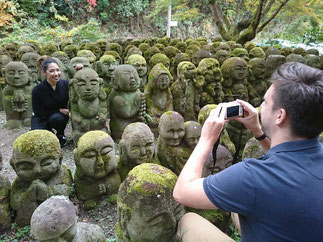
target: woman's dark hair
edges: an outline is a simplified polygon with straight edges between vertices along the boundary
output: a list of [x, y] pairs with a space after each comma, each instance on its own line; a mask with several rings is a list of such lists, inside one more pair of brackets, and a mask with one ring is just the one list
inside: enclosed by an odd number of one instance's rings
[[54, 63], [58, 65], [57, 61], [51, 57], [44, 55], [45, 56], [40, 56], [37, 61], [37, 67], [43, 71], [46, 72], [47, 68], [50, 63]]
[[300, 137], [313, 138], [317, 137], [323, 130], [323, 71], [297, 62], [288, 62], [278, 67], [276, 71], [272, 75], [270, 79], [274, 86], [274, 109], [283, 108], [286, 110], [287, 114], [290, 119], [291, 127], [293, 134]]

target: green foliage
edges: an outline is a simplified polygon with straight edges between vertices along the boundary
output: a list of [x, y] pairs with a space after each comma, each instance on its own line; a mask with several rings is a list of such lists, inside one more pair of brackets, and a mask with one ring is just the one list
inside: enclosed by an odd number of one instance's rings
[[82, 40], [85, 39], [87, 39], [91, 41], [96, 41], [100, 39], [102, 39], [106, 36], [101, 32], [101, 23], [95, 19], [93, 18], [91, 18], [88, 22], [88, 23], [84, 25], [80, 25], [74, 28], [70, 31], [72, 36], [73, 42], [78, 43]]
[[149, 1], [147, 0], [121, 0], [116, 6], [115, 10], [119, 17], [121, 17], [122, 20], [127, 20], [127, 18], [142, 14], [143, 13], [145, 9], [149, 7]]
[[32, 236], [31, 232], [31, 228], [29, 225], [24, 227], [18, 227], [17, 224], [13, 223], [11, 228], [12, 234], [9, 238], [6, 234], [0, 236], [0, 242], [11, 241], [27, 241], [26, 238], [30, 238]]

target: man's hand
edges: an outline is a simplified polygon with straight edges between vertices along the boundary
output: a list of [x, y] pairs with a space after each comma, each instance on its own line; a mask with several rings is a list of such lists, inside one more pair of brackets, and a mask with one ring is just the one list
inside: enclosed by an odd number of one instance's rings
[[224, 119], [225, 113], [225, 111], [223, 107], [223, 104], [219, 104], [216, 109], [211, 110], [209, 117], [206, 120], [203, 126], [201, 133], [200, 142], [209, 147], [212, 147], [219, 137], [224, 125], [224, 124], [228, 121]]
[[252, 106], [252, 105], [247, 102], [238, 99], [237, 102], [241, 104], [243, 107], [244, 113], [244, 117], [236, 117], [231, 119], [241, 122], [247, 129], [248, 129], [252, 132], [255, 137], [258, 137], [262, 135], [263, 133], [259, 120], [259, 117], [258, 110]]
[[60, 112], [68, 116], [69, 114], [69, 109], [59, 109]]

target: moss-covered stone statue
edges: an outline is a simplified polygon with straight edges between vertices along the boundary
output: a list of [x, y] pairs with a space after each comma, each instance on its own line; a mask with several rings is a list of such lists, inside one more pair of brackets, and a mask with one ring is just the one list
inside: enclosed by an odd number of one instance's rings
[[207, 58], [211, 58], [212, 56], [210, 52], [205, 50], [200, 50], [196, 52], [195, 52], [192, 58], [192, 63], [196, 66], [198, 66], [201, 60]]
[[171, 61], [177, 54], [181, 53], [181, 51], [175, 47], [173, 46], [166, 46], [163, 52]]
[[146, 61], [144, 57], [140, 55], [136, 54], [134, 54], [130, 56], [129, 57], [125, 64], [128, 64], [134, 66], [137, 71], [140, 81], [140, 89], [143, 93], [145, 87], [147, 83], [147, 72], [148, 70]]
[[21, 61], [22, 55], [23, 55], [30, 52], [36, 53], [32, 47], [31, 46], [27, 46], [23, 45], [24, 46], [19, 47], [19, 49], [18, 49], [16, 54], [17, 58], [15, 58], [19, 61]]
[[63, 51], [68, 55], [70, 59], [71, 59], [77, 56], [77, 51], [78, 53], [79, 49], [77, 45], [69, 45], [65, 47], [64, 47]]
[[204, 83], [204, 78], [200, 76], [197, 76], [197, 69], [193, 63], [185, 61], [186, 62], [181, 62], [178, 66], [177, 80], [171, 85], [171, 91], [173, 98], [173, 104], [174, 110], [178, 112], [183, 116], [186, 121], [191, 120], [197, 120], [197, 116], [200, 109], [200, 102], [202, 91], [202, 87]]
[[149, 127], [145, 124], [141, 122], [137, 122], [128, 125], [125, 129], [122, 135], [119, 145], [120, 154], [119, 171], [122, 182], [126, 177], [130, 171], [132, 169], [136, 166], [145, 163], [155, 163], [154, 158], [154, 151], [155, 147], [154, 142], [154, 136]]
[[10, 163], [17, 175], [11, 187], [10, 198], [10, 205], [14, 212], [14, 222], [21, 226], [29, 225], [32, 214], [39, 205], [48, 198], [54, 195], [62, 195], [69, 196], [71, 195], [72, 177], [70, 170], [64, 165], [62, 165], [62, 153], [58, 139], [54, 134], [46, 130], [34, 130], [23, 134], [16, 139], [13, 145], [13, 151]]
[[261, 47], [256, 47], [252, 48], [249, 52], [249, 59], [258, 58], [264, 58], [265, 60], [266, 56], [265, 53]]
[[40, 56], [39, 54], [33, 52], [29, 52], [24, 54], [23, 54], [21, 58], [21, 62], [23, 62], [28, 68], [30, 72], [30, 75], [32, 79], [32, 84], [36, 85], [36, 84], [40, 83], [41, 79], [41, 73], [40, 71], [37, 67], [37, 61]]
[[249, 66], [248, 86], [249, 102], [254, 106], [258, 108], [263, 101], [263, 99], [264, 95], [269, 86], [269, 84], [265, 81], [266, 69], [266, 63], [265, 59], [261, 58], [254, 58], [249, 61], [248, 68]]
[[89, 50], [96, 56], [96, 60], [99, 60], [102, 55], [105, 52], [102, 52], [102, 51], [96, 43], [87, 43], [86, 45], [85, 43], [84, 49]]
[[286, 57], [282, 55], [271, 55], [266, 58], [267, 69], [266, 74], [266, 78], [269, 79], [272, 74], [278, 67], [286, 62]]
[[51, 56], [55, 51], [58, 51], [58, 47], [53, 43], [51, 42], [47, 42], [41, 49], [41, 50], [40, 54], [43, 55]]
[[72, 133], [73, 139], [75, 146], [77, 143], [79, 138], [85, 133], [91, 130], [101, 130], [106, 132], [108, 131], [107, 122], [107, 96], [103, 88], [103, 81], [93, 69], [88, 68], [84, 68], [78, 71], [77, 71], [73, 78], [69, 82], [69, 89], [70, 111], [72, 126]]
[[302, 55], [296, 54], [291, 54], [286, 57], [286, 62], [297, 62], [301, 63], [306, 64], [306, 60], [305, 59]]
[[11, 43], [7, 43], [2, 46], [6, 49], [6, 50], [12, 60], [17, 61], [21, 60], [19, 59], [18, 59], [16, 54], [17, 50], [17, 46], [16, 48], [15, 44]]
[[201, 49], [199, 45], [191, 44], [189, 45], [188, 45], [185, 51], [186, 55], [187, 53], [192, 59], [194, 55], [194, 54]]
[[110, 112], [111, 118], [110, 123], [111, 133], [113, 138], [116, 142], [120, 140], [122, 133], [127, 125], [131, 123], [140, 121], [144, 121], [145, 117], [146, 109], [146, 104], [144, 94], [139, 91], [140, 80], [137, 72], [135, 68], [131, 65], [118, 65], [115, 70], [112, 81], [112, 90], [109, 96]]
[[156, 64], [161, 63], [169, 70], [170, 68], [170, 60], [166, 55], [159, 53], [155, 54], [151, 57], [151, 58], [149, 62], [149, 70], [151, 70]]
[[54, 242], [63, 241], [76, 241], [99, 242], [103, 242], [107, 241], [103, 231], [98, 225], [81, 222], [77, 222], [78, 209], [66, 196], [53, 196], [42, 203], [34, 212], [31, 219], [31, 233], [40, 242], [50, 241]]
[[309, 54], [305, 56], [306, 64], [307, 65], [312, 67], [317, 68], [319, 69], [320, 67], [320, 57], [316, 55], [310, 54]]
[[159, 136], [157, 140], [157, 156], [160, 164], [172, 170], [175, 174], [179, 174], [185, 164], [187, 160], [187, 156], [183, 152], [185, 147], [183, 140], [185, 133], [184, 120], [182, 116], [178, 112], [172, 111], [168, 111], [163, 114], [160, 119], [159, 128]]
[[[226, 147], [232, 155], [236, 152], [235, 146], [231, 140], [225, 126], [221, 134], [220, 139], [220, 144]], [[203, 126], [204, 123], [210, 114], [211, 110], [216, 108], [218, 106], [214, 104], [208, 104], [201, 108], [201, 109], [198, 116], [198, 122]]]
[[224, 50], [218, 50], [215, 54], [214, 58], [218, 60], [220, 64], [221, 67], [223, 63], [226, 59], [230, 58], [230, 53], [228, 51]]
[[114, 56], [110, 55], [103, 55], [100, 59], [96, 64], [96, 66], [98, 74], [103, 80], [104, 85], [104, 89], [107, 95], [111, 92], [112, 86], [112, 81], [113, 73], [116, 67], [119, 65], [117, 61]]
[[6, 85], [5, 79], [4, 77], [4, 73], [5, 71], [4, 66], [5, 66], [11, 61], [12, 61], [10, 57], [7, 55], [1, 55], [0, 53], [0, 111], [2, 111], [4, 110], [3, 103], [3, 98], [4, 100], [3, 93], [3, 89]]
[[88, 50], [85, 50], [83, 49], [77, 52], [77, 57], [83, 57], [87, 58], [94, 69], [96, 68], [95, 65], [97, 58], [92, 51]]
[[79, 200], [84, 201], [84, 205], [86, 209], [90, 209], [96, 207], [99, 201], [113, 194], [117, 193], [120, 183], [120, 177], [117, 171], [117, 164], [115, 150], [115, 144], [113, 140], [106, 132], [100, 131], [89, 131], [80, 138], [76, 149], [74, 149], [74, 158], [76, 167], [74, 181], [76, 194]]
[[73, 78], [77, 70], [75, 68], [78, 64], [82, 64], [83, 66], [83, 68], [92, 68], [92, 66], [89, 61], [86, 57], [75, 57], [73, 58], [72, 58], [69, 64], [68, 69], [68, 73], [70, 78]]
[[249, 55], [247, 50], [243, 48], [237, 48], [233, 50], [232, 50], [230, 55], [232, 56], [230, 57], [238, 57], [242, 58], [246, 61], [248, 62], [249, 60]]
[[259, 158], [266, 154], [265, 153], [260, 144], [254, 137], [251, 137], [247, 142], [242, 153], [242, 159], [249, 158]]
[[266, 58], [271, 55], [281, 55], [281, 51], [277, 48], [273, 47], [269, 47], [265, 52], [266, 56]]
[[191, 61], [190, 55], [189, 57], [186, 53], [180, 53], [176, 55], [172, 60], [171, 67], [170, 71], [175, 81], [177, 78], [177, 69], [180, 62], [187, 61]]
[[137, 47], [133, 47], [128, 50], [126, 55], [124, 59], [124, 63], [126, 64], [129, 57], [130, 56], [135, 54], [143, 56], [141, 55], [143, 54], [142, 51]]
[[232, 57], [226, 60], [225, 60], [221, 67], [221, 70], [223, 78], [223, 83], [222, 83], [224, 94], [224, 101], [227, 102], [232, 101], [238, 98], [243, 100], [248, 101], [248, 90], [247, 85], [248, 70], [246, 61], [244, 59], [237, 57]]
[[[11, 218], [9, 200], [9, 196], [11, 184], [8, 178], [8, 177], [3, 174], [0, 173], [0, 232], [2, 232], [10, 228], [11, 226]], [[2, 169], [2, 155], [0, 152], [0, 172]]]
[[208, 58], [201, 60], [201, 61], [197, 69], [198, 71], [198, 75], [199, 75], [203, 76], [204, 80], [203, 90], [200, 105], [203, 106], [207, 104], [217, 104], [222, 102], [224, 95], [221, 82], [222, 82], [222, 75], [219, 62], [216, 59], [212, 58]]
[[164, 241], [175, 241], [177, 224], [180, 218], [184, 215], [185, 211], [182, 205], [178, 204], [174, 199], [172, 195], [172, 191], [176, 183], [177, 177], [173, 172], [166, 168], [156, 164], [146, 163], [135, 167], [130, 172], [125, 180], [121, 185], [118, 194], [117, 208], [118, 210], [118, 221], [116, 227], [117, 241], [123, 241], [132, 242], [139, 241], [143, 242]]
[[172, 94], [170, 90], [170, 84], [172, 77], [169, 71], [164, 65], [160, 63], [161, 64], [156, 64], [150, 72], [148, 79], [149, 80], [144, 93], [146, 101], [148, 115], [150, 115], [151, 119], [149, 125], [156, 137], [158, 137], [158, 128], [159, 120], [162, 114], [167, 111], [173, 110], [173, 99]]
[[68, 55], [66, 55], [68, 54], [62, 51], [57, 51], [53, 53], [52, 56], [52, 57], [57, 58], [63, 63], [66, 69], [68, 68], [70, 61], [70, 59]]
[[97, 46], [101, 49], [102, 53], [104, 53], [106, 51], [107, 41], [108, 40], [102, 39], [96, 41]]
[[149, 63], [151, 58], [154, 54], [161, 53], [161, 51], [156, 47], [151, 47], [147, 49], [143, 54], [144, 58], [145, 58], [147, 63]]
[[21, 62], [16, 62], [14, 61], [7, 64], [5, 68], [5, 78], [7, 85], [3, 90], [3, 101], [4, 109], [6, 114], [7, 126], [8, 129], [13, 129], [17, 128], [21, 125], [28, 127], [31, 122], [32, 109], [31, 104], [31, 93], [33, 85], [31, 84], [32, 80], [28, 68], [25, 64]]

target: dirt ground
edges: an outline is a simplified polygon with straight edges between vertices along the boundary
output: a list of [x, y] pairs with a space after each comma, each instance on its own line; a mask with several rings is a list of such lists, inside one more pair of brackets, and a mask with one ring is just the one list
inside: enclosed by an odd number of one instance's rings
[[[102, 201], [100, 206], [93, 210], [89, 211], [84, 211], [82, 202], [73, 197], [70, 199], [78, 206], [79, 212], [79, 221], [97, 224], [104, 230], [106, 236], [110, 241], [114, 241], [115, 235], [115, 224], [117, 220], [117, 215], [116, 204], [111, 204], [106, 201]], [[18, 136], [28, 131], [30, 127], [23, 127], [18, 129], [10, 130], [6, 129], [6, 120], [4, 111], [0, 111], [0, 151], [2, 155], [3, 167], [0, 173], [6, 175], [12, 183], [16, 176], [15, 172], [10, 165], [10, 159], [12, 152], [13, 143]], [[28, 232], [29, 228], [24, 229], [13, 226], [12, 229], [4, 233], [0, 234], [0, 241], [34, 241]], [[71, 135], [71, 127], [69, 123], [65, 133], [68, 142], [67, 146], [63, 147], [63, 163], [74, 173], [75, 168], [73, 151], [74, 147]]]

